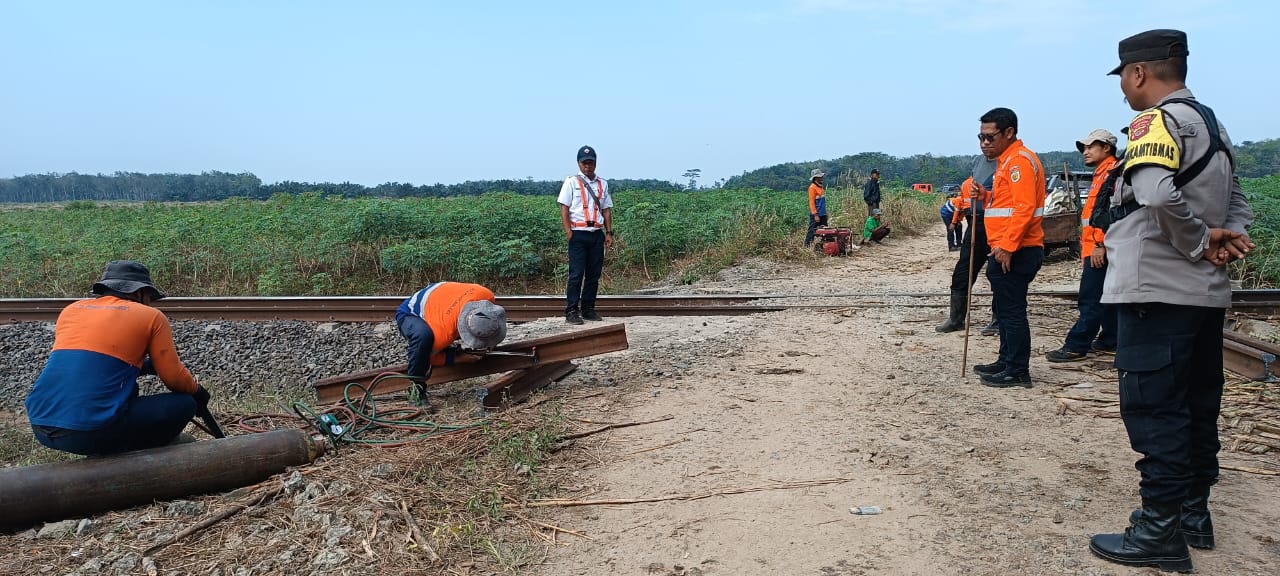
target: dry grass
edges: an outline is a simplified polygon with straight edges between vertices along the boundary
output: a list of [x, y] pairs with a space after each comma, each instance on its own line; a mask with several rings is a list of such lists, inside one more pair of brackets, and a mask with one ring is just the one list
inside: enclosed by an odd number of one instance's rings
[[[209, 574], [217, 570], [229, 575], [240, 569], [273, 574], [315, 574], [337, 569], [344, 573], [409, 574], [515, 573], [542, 560], [555, 532], [534, 518], [505, 511], [503, 506], [554, 493], [554, 479], [543, 476], [542, 465], [568, 427], [557, 402], [546, 402], [486, 420], [481, 426], [396, 448], [345, 447], [314, 464], [229, 494], [197, 497], [185, 508], [166, 503], [98, 515], [93, 529], [78, 537], [32, 540], [17, 536], [0, 536], [0, 573], [27, 574], [50, 568], [54, 573], [87, 572], [94, 566], [128, 566], [128, 572]], [[143, 558], [143, 553], [224, 508], [262, 501]], [[467, 421], [470, 408], [458, 408], [438, 418], [444, 421]], [[180, 511], [194, 508], [200, 513], [186, 516]]]

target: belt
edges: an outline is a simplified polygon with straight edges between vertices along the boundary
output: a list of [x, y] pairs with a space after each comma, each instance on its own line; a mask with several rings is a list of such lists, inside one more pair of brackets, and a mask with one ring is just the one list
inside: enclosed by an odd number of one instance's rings
[[[1012, 217], [1014, 210], [1013, 208], [988, 208], [985, 212], [986, 217], [991, 218]], [[1035, 217], [1043, 217], [1044, 213], [1044, 209], [1042, 208], [1036, 208], [1032, 216]]]

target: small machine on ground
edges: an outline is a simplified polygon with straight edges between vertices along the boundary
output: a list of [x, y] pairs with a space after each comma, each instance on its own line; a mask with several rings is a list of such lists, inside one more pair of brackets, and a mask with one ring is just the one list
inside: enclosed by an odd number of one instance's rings
[[855, 250], [853, 240], [853, 229], [845, 227], [821, 227], [815, 230], [815, 241], [814, 246], [827, 256], [847, 256]]

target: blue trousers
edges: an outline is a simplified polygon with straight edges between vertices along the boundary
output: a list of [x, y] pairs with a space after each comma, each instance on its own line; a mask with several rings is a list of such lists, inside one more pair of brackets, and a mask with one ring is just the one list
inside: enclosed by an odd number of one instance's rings
[[407, 375], [415, 379], [424, 381], [430, 376], [431, 368], [430, 362], [434, 345], [434, 333], [425, 321], [419, 316], [408, 314], [397, 318], [397, 326], [401, 334], [406, 340], [406, 348], [408, 364]]
[[809, 215], [808, 227], [804, 242], [804, 246], [810, 246], [814, 238], [817, 228], [821, 226], [826, 226], [828, 222], [828, 215], [818, 215], [816, 219], [813, 214]]
[[1181, 503], [1192, 486], [1212, 486], [1219, 474], [1217, 455], [1220, 448], [1217, 424], [1224, 384], [1222, 346], [1223, 309], [1150, 303], [1146, 304], [1118, 304], [1118, 342], [1115, 365], [1119, 372], [1120, 409], [1132, 449], [1142, 455], [1135, 466], [1140, 473], [1140, 493], [1144, 501], [1167, 504]]
[[1095, 268], [1091, 265], [1090, 260], [1086, 258], [1083, 265], [1083, 270], [1079, 286], [1078, 306], [1079, 318], [1067, 334], [1063, 348], [1071, 352], [1085, 353], [1089, 351], [1096, 336], [1099, 347], [1110, 349], [1116, 348], [1117, 317], [1115, 307], [1100, 303], [1106, 271], [1106, 266]]
[[992, 288], [996, 315], [999, 326], [1000, 345], [999, 360], [1012, 370], [1025, 371], [1029, 369], [1031, 338], [1027, 312], [1027, 295], [1031, 281], [1035, 278], [1043, 262], [1044, 252], [1043, 247], [1024, 247], [1012, 253], [1010, 270], [1005, 273], [994, 257], [990, 257], [987, 266], [987, 275]]
[[591, 231], [573, 230], [569, 242], [568, 251], [569, 263], [568, 284], [566, 294], [566, 313], [577, 310], [595, 310], [600, 278], [602, 273], [604, 258], [605, 233], [601, 230]]
[[101, 456], [167, 445], [173, 441], [193, 417], [196, 410], [196, 401], [192, 395], [183, 393], [167, 393], [140, 397], [135, 392], [121, 412], [106, 427], [91, 431], [78, 431], [53, 427], [33, 426], [34, 437], [43, 445], [56, 450], [87, 456]]

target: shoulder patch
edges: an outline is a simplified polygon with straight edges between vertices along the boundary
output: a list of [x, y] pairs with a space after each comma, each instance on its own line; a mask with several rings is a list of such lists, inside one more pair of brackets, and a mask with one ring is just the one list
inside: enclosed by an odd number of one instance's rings
[[1015, 165], [1010, 168], [1010, 178], [1011, 182], [1015, 183], [1019, 182], [1021, 177], [1019, 167]]
[[1125, 153], [1126, 159], [1126, 170], [1139, 166], [1158, 165], [1175, 171], [1180, 167], [1181, 153], [1178, 142], [1168, 130], [1165, 121], [1163, 110], [1156, 108], [1142, 113], [1130, 123], [1129, 134], [1130, 145]]

